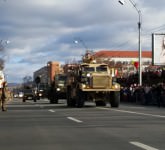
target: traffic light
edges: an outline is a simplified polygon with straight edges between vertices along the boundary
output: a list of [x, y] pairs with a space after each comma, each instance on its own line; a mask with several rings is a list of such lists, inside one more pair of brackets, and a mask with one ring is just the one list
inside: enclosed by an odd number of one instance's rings
[[38, 75], [35, 79], [36, 84], [39, 84], [41, 81], [40, 77]]

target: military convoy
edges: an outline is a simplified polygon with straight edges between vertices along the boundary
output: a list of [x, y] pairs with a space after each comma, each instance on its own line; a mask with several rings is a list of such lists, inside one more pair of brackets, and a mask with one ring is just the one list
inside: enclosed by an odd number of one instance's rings
[[63, 69], [63, 73], [57, 73], [54, 78], [54, 79], [51, 84], [48, 95], [48, 99], [50, 100], [50, 103], [58, 103], [58, 100], [62, 98], [67, 100], [67, 106], [72, 107], [83, 107], [86, 100], [87, 101], [92, 101], [96, 103], [96, 106], [105, 106], [108, 101], [112, 107], [119, 107], [120, 101], [120, 86], [116, 81], [116, 79], [114, 75], [114, 68], [109, 68], [108, 64], [100, 63], [96, 63], [94, 57], [89, 52], [85, 52], [87, 53], [83, 56], [82, 63], [78, 63], [68, 64], [64, 65]]

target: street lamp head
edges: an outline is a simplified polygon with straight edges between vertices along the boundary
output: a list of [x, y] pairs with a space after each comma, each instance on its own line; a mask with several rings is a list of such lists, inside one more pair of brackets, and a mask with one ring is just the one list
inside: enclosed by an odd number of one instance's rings
[[125, 2], [126, 1], [122, 0], [117, 1], [122, 5], [126, 4], [125, 3]]
[[76, 44], [80, 43], [76, 40], [74, 40], [74, 43]]
[[5, 40], [4, 42], [4, 40], [0, 40], [0, 44], [10, 44], [10, 41], [9, 40]]
[[6, 44], [10, 44], [10, 41], [8, 39], [6, 42], [5, 40]]

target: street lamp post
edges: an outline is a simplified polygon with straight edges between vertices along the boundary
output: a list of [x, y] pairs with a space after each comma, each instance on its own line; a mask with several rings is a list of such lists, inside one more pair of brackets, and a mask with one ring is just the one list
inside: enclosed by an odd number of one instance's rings
[[[141, 69], [142, 65], [141, 60], [142, 56], [141, 43], [141, 23], [142, 25], [141, 17], [141, 13], [140, 9], [138, 9], [135, 3], [131, 0], [128, 1], [133, 5], [133, 6], [136, 10], [138, 14], [139, 19], [138, 26], [138, 33], [139, 31], [138, 36], [138, 44], [139, 58], [139, 64], [138, 71], [139, 75], [138, 73], [139, 84], [141, 87], [142, 83], [142, 67]], [[124, 5], [125, 1], [124, 3], [124, 0], [119, 0], [118, 2], [122, 5]]]

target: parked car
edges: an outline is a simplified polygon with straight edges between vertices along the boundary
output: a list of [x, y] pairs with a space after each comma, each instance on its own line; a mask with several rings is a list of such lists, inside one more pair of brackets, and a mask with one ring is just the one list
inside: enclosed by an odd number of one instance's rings
[[34, 89], [24, 89], [23, 92], [24, 93], [23, 96], [23, 102], [25, 102], [27, 100], [34, 100], [32, 101], [36, 102], [36, 96], [34, 91], [32, 90]]
[[19, 92], [18, 95], [19, 98], [22, 98], [24, 94], [23, 92]]
[[18, 93], [13, 93], [13, 97], [16, 98], [18, 98]]

